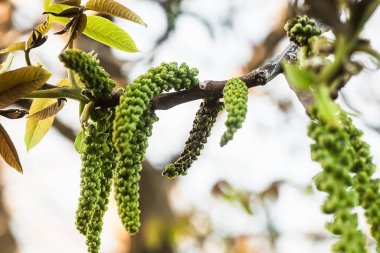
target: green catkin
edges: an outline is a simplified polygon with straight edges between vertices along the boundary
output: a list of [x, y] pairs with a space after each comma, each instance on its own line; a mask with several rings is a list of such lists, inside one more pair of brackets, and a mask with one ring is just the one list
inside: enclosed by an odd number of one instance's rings
[[139, 216], [140, 212], [139, 207], [139, 186], [140, 176], [139, 172], [141, 171], [142, 167], [141, 161], [145, 158], [145, 153], [148, 146], [148, 138], [151, 137], [153, 124], [158, 120], [154, 112], [147, 111], [143, 116], [142, 120], [139, 122], [138, 127], [130, 143], [130, 152], [126, 153], [118, 163], [118, 169], [115, 175], [115, 198], [118, 204], [118, 212], [124, 226], [131, 235], [138, 231], [140, 224]]
[[[95, 108], [90, 113], [90, 120], [84, 128], [84, 148], [81, 154], [82, 163], [81, 176], [81, 189], [78, 207], [76, 213], [76, 224], [79, 231], [86, 236], [86, 241], [88, 248], [88, 252], [93, 253], [99, 252], [100, 244], [100, 234], [102, 230], [102, 223], [103, 217], [107, 209], [108, 199], [111, 188], [111, 183], [116, 164], [116, 158], [117, 154], [112, 141], [113, 120], [115, 113], [114, 109]], [[85, 88], [90, 92], [91, 98], [97, 101], [106, 100], [110, 99], [112, 90], [115, 86], [115, 82], [111, 79], [109, 75], [99, 64], [99, 62], [94, 55], [78, 50], [68, 50], [60, 55], [60, 59], [66, 67], [72, 69], [79, 77]]]
[[85, 236], [87, 233], [87, 228], [92, 218], [99, 196], [101, 190], [100, 177], [100, 170], [102, 162], [100, 157], [102, 153], [102, 136], [103, 134], [98, 131], [96, 123], [92, 120], [85, 129], [84, 132], [84, 149], [81, 155], [82, 164], [81, 175], [81, 181], [80, 186], [81, 190], [76, 213], [76, 225], [79, 232]]
[[95, 208], [93, 212], [92, 218], [88, 224], [87, 229], [86, 241], [88, 248], [88, 252], [93, 253], [99, 252], [100, 244], [101, 243], [100, 236], [101, 231], [102, 233], [103, 217], [107, 210], [107, 206], [109, 201], [109, 197], [111, 189], [113, 173], [116, 167], [116, 158], [117, 154], [112, 141], [112, 122], [114, 114], [114, 109], [104, 109], [106, 110], [101, 110], [105, 117], [100, 118], [96, 120], [97, 124], [97, 128], [100, 133], [103, 129], [103, 141], [101, 145], [102, 147], [102, 154], [100, 154], [100, 158], [102, 162], [99, 174], [100, 184], [100, 191], [97, 202]]
[[241, 128], [246, 116], [247, 111], [248, 89], [245, 83], [238, 78], [233, 78], [227, 82], [223, 90], [223, 95], [224, 103], [226, 110], [228, 114], [225, 124], [227, 127], [227, 131], [223, 134], [220, 142], [220, 146], [224, 146], [232, 139], [234, 134], [237, 130]]
[[97, 100], [107, 100], [111, 98], [111, 92], [115, 86], [115, 82], [111, 79], [109, 74], [99, 65], [99, 60], [92, 53], [88, 53], [78, 50], [69, 49], [65, 51], [59, 56], [61, 60], [67, 68], [72, 69], [80, 78], [80, 80], [90, 92], [91, 96]]
[[[95, 208], [99, 206], [99, 202], [106, 202], [105, 198], [109, 193], [109, 189], [105, 189], [110, 183], [112, 176], [112, 172], [115, 167], [116, 162], [115, 158], [116, 154], [112, 145], [111, 133], [112, 125], [113, 109], [97, 109], [91, 112], [91, 120], [88, 125], [84, 130], [85, 137], [84, 140], [84, 149], [81, 155], [82, 162], [81, 177], [81, 191], [76, 216], [76, 223], [78, 231], [84, 235], [87, 235], [91, 229], [91, 223], [94, 216]], [[101, 208], [105, 213], [106, 206]]]
[[358, 205], [358, 193], [353, 189], [354, 181], [351, 175], [352, 168], [354, 164], [354, 151], [351, 145], [349, 135], [342, 125], [336, 126], [330, 124], [320, 119], [319, 118], [314, 108], [311, 113], [312, 117], [316, 119], [310, 123], [308, 133], [315, 143], [311, 144], [311, 154], [312, 160], [319, 162], [324, 170], [315, 177], [314, 181], [318, 190], [326, 192], [328, 195], [322, 207], [322, 211], [327, 214], [334, 214], [334, 219], [326, 224], [326, 228], [334, 234], [340, 236], [339, 240], [332, 246], [333, 252], [358, 253], [367, 252], [364, 235], [358, 228], [358, 218], [356, 213], [353, 213], [353, 209]]
[[301, 47], [310, 45], [312, 40], [317, 36], [321, 35], [321, 30], [316, 27], [316, 24], [314, 20], [310, 20], [307, 16], [297, 16], [287, 21], [284, 27], [284, 28], [287, 32], [289, 39]]
[[180, 155], [177, 161], [166, 166], [165, 170], [163, 171], [163, 175], [169, 178], [173, 178], [182, 175], [186, 175], [188, 170], [193, 162], [197, 159], [206, 142], [211, 132], [211, 129], [215, 122], [218, 112], [223, 109], [223, 104], [217, 101], [213, 100], [214, 101], [205, 101], [201, 103], [200, 107], [197, 112], [194, 120], [192, 129], [186, 142], [184, 149]]
[[365, 214], [367, 221], [371, 226], [371, 233], [377, 243], [377, 252], [380, 252], [380, 180], [371, 178], [376, 168], [372, 161], [372, 157], [370, 151], [370, 146], [360, 138], [363, 134], [363, 132], [355, 127], [350, 118], [345, 114], [341, 114], [341, 120], [349, 136], [352, 147], [354, 151], [354, 155], [353, 166], [351, 172], [354, 173], [354, 190], [358, 193], [360, 205], [365, 209]]
[[138, 193], [139, 187], [138, 183], [140, 178], [141, 163], [144, 158], [147, 145], [147, 137], [150, 136], [153, 123], [157, 120], [156, 116], [150, 112], [150, 103], [153, 97], [165, 91], [172, 89], [179, 90], [188, 89], [199, 84], [199, 80], [196, 78], [198, 71], [192, 67], [191, 69], [185, 64], [177, 65], [177, 63], [162, 64], [158, 67], [150, 69], [147, 73], [142, 75], [136, 79], [132, 84], [127, 86], [124, 95], [121, 96], [119, 105], [116, 108], [116, 113], [113, 128], [113, 139], [119, 158], [115, 178], [115, 196], [118, 206], [119, 215], [125, 228], [129, 233], [133, 234], [137, 232], [140, 224], [138, 202], [139, 197]]

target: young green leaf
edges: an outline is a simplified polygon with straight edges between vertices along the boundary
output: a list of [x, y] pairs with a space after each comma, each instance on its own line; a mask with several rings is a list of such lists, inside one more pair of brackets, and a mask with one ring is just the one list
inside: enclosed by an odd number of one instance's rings
[[87, 26], [83, 33], [89, 37], [111, 47], [127, 52], [137, 52], [139, 51], [130, 35], [122, 29], [112, 22], [104, 18], [96, 16], [87, 16]]
[[121, 18], [126, 19], [139, 24], [146, 26], [146, 25], [140, 17], [128, 8], [119, 3], [112, 0], [90, 0], [85, 5], [86, 9], [97, 11], [103, 13]]
[[327, 87], [323, 85], [319, 85], [316, 90], [314, 94], [316, 99], [316, 106], [318, 110], [319, 116], [322, 119], [334, 126], [339, 127], [340, 123], [338, 119], [339, 106], [331, 99], [329, 91]]
[[[28, 151], [39, 143], [45, 135], [52, 125], [54, 120], [54, 116], [41, 120], [30, 118], [28, 118], [26, 125], [26, 129], [25, 136], [24, 140]], [[54, 99], [35, 99], [32, 104], [29, 111], [30, 114], [33, 114], [44, 109], [45, 108], [55, 103], [57, 101]]]
[[0, 75], [0, 109], [8, 106], [13, 103], [19, 99], [28, 95], [34, 91], [42, 87], [49, 78], [51, 74], [43, 68], [34, 66], [29, 66], [21, 68], [15, 70], [6, 72]]
[[78, 153], [82, 153], [82, 152], [84, 149], [84, 135], [83, 131], [80, 131], [76, 137], [74, 144], [75, 149]]
[[[71, 8], [71, 6], [62, 4], [53, 4], [52, 5], [51, 0], [45, 0], [44, 7], [44, 11], [47, 12], [56, 13], [60, 13], [65, 10], [69, 8]], [[70, 21], [70, 19], [68, 18], [61, 17], [57, 17], [53, 16], [52, 19], [59, 22], [66, 23]]]
[[67, 99], [61, 98], [63, 99], [58, 99], [55, 103], [48, 106], [32, 114], [30, 114], [28, 118], [30, 119], [37, 120], [43, 120], [50, 117], [55, 115], [64, 107], [66, 100]]
[[73, 6], [80, 6], [81, 2], [81, 0], [53, 0], [54, 3], [59, 4], [63, 4]]
[[82, 13], [79, 17], [74, 18], [74, 21], [71, 30], [70, 36], [67, 43], [64, 48], [65, 49], [67, 48], [69, 44], [73, 42], [73, 40], [80, 36], [82, 34], [86, 27], [87, 23], [87, 17], [86, 15]]
[[6, 131], [0, 123], [0, 156], [2, 156], [6, 163], [17, 170], [17, 171], [21, 173], [23, 172], [22, 168], [17, 152], [13, 143]]
[[0, 49], [0, 54], [1, 54], [17, 51], [24, 51], [25, 49], [25, 41], [21, 41], [23, 42], [19, 42], [12, 44], [6, 48], [1, 50]]
[[293, 87], [303, 90], [304, 90], [308, 89], [315, 79], [313, 73], [305, 69], [301, 69], [297, 66], [285, 63], [283, 66], [285, 71], [285, 75], [287, 79]]

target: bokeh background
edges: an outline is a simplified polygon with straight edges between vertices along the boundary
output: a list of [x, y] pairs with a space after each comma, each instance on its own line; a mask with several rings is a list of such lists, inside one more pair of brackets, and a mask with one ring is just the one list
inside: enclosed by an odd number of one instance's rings
[[[325, 195], [317, 192], [311, 182], [314, 175], [320, 171], [320, 166], [310, 160], [309, 140], [306, 134], [308, 119], [302, 107], [283, 76], [279, 76], [267, 85], [250, 90], [247, 119], [232, 142], [220, 149], [219, 140], [225, 128], [226, 113], [220, 113], [206, 147], [187, 175], [176, 180], [168, 180], [160, 174], [166, 164], [175, 159], [182, 149], [200, 101], [190, 102], [166, 111], [157, 111], [160, 120], [154, 127], [142, 176], [141, 191], [142, 227], [139, 234], [130, 238], [121, 226], [113, 199], [105, 218], [101, 253], [160, 253], [279, 252], [304, 252], [317, 253], [328, 252], [334, 237], [324, 230], [324, 222], [332, 218], [321, 214], [319, 207]], [[141, 16], [149, 28], [145, 28], [123, 20], [113, 20], [131, 34], [141, 52], [130, 54], [110, 49], [84, 36], [77, 40], [75, 46], [84, 50], [97, 52], [102, 64], [122, 87], [151, 67], [165, 61], [185, 62], [200, 69], [200, 80], [223, 80], [246, 73], [260, 65], [267, 58], [279, 53], [288, 43], [282, 28], [287, 18], [294, 15], [293, 3], [283, 0], [119, 0]], [[0, 160], [0, 253], [49, 253], [86, 252], [85, 240], [75, 229], [74, 218], [79, 192], [80, 157], [73, 148], [73, 139], [80, 128], [78, 117], [78, 103], [69, 101], [57, 117], [54, 126], [38, 146], [27, 153], [23, 142], [26, 120], [0, 120], [11, 136], [18, 150], [24, 169], [24, 175], [19, 174]], [[380, 75], [370, 58], [359, 58], [368, 69], [352, 79], [340, 94], [339, 101], [345, 109], [354, 114], [355, 124], [365, 131], [364, 139], [371, 145], [375, 164], [379, 165], [380, 153]], [[11, 43], [27, 39], [32, 28], [43, 21], [43, 0], [1, 0], [0, 5], [0, 49]], [[60, 81], [66, 73], [57, 56], [65, 43], [66, 37], [52, 34], [63, 27], [56, 23], [45, 45], [32, 51], [32, 61], [44, 64], [54, 75], [49, 82], [54, 83]], [[363, 37], [370, 39], [375, 49], [380, 50], [380, 10], [377, 10], [365, 28]], [[13, 69], [25, 65], [22, 54], [15, 54]], [[369, 236], [369, 228], [362, 218], [361, 225]]]

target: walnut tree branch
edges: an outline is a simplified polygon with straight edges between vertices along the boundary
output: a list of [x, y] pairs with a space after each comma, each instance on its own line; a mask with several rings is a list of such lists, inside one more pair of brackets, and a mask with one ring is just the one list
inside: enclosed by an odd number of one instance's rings
[[[166, 110], [181, 104], [195, 100], [205, 98], [220, 98], [224, 95], [222, 93], [225, 85], [228, 80], [220, 81], [208, 80], [203, 82], [202, 82], [197, 86], [189, 90], [184, 91], [164, 93], [153, 98], [151, 104], [153, 110]], [[265, 85], [272, 80], [278, 75], [282, 73], [283, 71], [281, 64], [284, 60], [294, 64], [297, 60], [300, 47], [292, 42], [287, 47], [284, 51], [277, 56], [269, 60], [261, 66], [247, 74], [240, 77], [239, 78], [246, 83], [249, 88]], [[112, 99], [108, 101], [96, 101], [94, 106], [107, 107], [113, 107], [118, 105], [120, 96], [120, 93], [113, 93]]]
[[[152, 101], [152, 107], [157, 110], [164, 110], [169, 109], [177, 105], [194, 100], [213, 97], [214, 98], [218, 98], [222, 97], [222, 92], [227, 80], [221, 81], [216, 81], [208, 80], [200, 83], [199, 87], [195, 87], [191, 90], [185, 91], [166, 93], [155, 97]], [[288, 47], [279, 55], [271, 59], [258, 68], [245, 75], [241, 76], [240, 79], [246, 83], [249, 88], [259, 86], [265, 85], [282, 72], [281, 62], [285, 60], [291, 63], [295, 63], [298, 58], [299, 46], [291, 42]]]

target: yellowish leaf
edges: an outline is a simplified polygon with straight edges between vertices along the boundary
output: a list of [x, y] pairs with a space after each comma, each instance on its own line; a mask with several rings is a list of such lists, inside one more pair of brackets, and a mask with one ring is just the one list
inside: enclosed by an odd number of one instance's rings
[[128, 8], [119, 3], [112, 0], [90, 0], [85, 5], [86, 9], [88, 9], [96, 11], [110, 15], [129, 20], [136, 23], [146, 26], [146, 25], [140, 17]]
[[0, 67], [0, 74], [2, 74], [8, 71], [11, 66], [13, 62], [14, 56], [13, 54], [9, 54], [7, 57], [6, 61], [2, 63], [4, 64]]
[[[54, 119], [54, 115], [50, 117], [43, 120], [34, 119], [29, 117], [26, 124], [26, 129], [25, 136], [24, 140], [28, 151], [39, 143], [51, 127], [53, 123]], [[55, 103], [57, 101], [54, 99], [35, 99], [32, 104], [29, 111], [30, 114], [33, 114]]]
[[3, 158], [7, 164], [14, 168], [19, 172], [21, 173], [23, 172], [22, 168], [17, 152], [13, 143], [11, 139], [1, 124], [0, 125], [0, 154]]
[[32, 114], [28, 117], [29, 119], [38, 120], [43, 120], [50, 117], [55, 115], [64, 107], [66, 100], [64, 99], [58, 99], [55, 103], [48, 106]]
[[60, 87], [64, 87], [67, 88], [71, 87], [71, 84], [69, 79], [67, 78], [66, 78], [62, 80], [57, 83], [56, 86]]
[[51, 29], [53, 20], [50, 14], [48, 14], [46, 18], [45, 22], [37, 26], [33, 31], [29, 38], [27, 44], [28, 49], [34, 41], [35, 39], [33, 38], [38, 37], [36, 38], [41, 37], [44, 35]]
[[0, 54], [12, 52], [17, 51], [24, 51], [25, 49], [25, 42], [23, 41], [21, 42], [19, 42], [12, 44], [6, 48], [1, 50], [0, 49]]
[[44, 85], [51, 75], [48, 71], [40, 67], [32, 66], [29, 66], [21, 68], [15, 70], [6, 72], [0, 75], [0, 109], [8, 106], [13, 103], [19, 99], [28, 95], [34, 91], [38, 89]]

